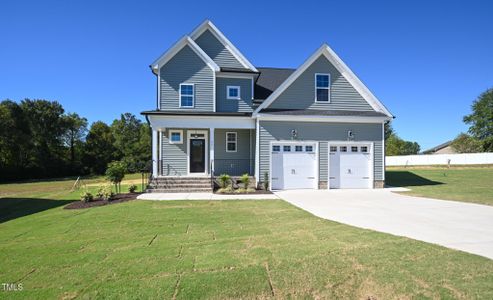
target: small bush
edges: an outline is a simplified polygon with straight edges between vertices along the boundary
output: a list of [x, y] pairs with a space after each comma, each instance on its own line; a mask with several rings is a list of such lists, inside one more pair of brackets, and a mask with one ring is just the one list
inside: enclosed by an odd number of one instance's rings
[[133, 184], [128, 187], [128, 191], [131, 193], [134, 193], [137, 189], [137, 185]]
[[264, 179], [263, 184], [264, 190], [268, 190], [269, 186], [269, 177], [268, 172], [265, 172], [264, 175]]
[[220, 187], [223, 189], [227, 187], [231, 182], [231, 177], [227, 174], [222, 174], [217, 178], [219, 179]]
[[234, 192], [238, 194], [243, 194], [254, 193], [255, 191], [255, 189], [251, 188], [240, 188], [234, 191]]
[[248, 189], [250, 184], [251, 179], [248, 173], [243, 174], [240, 178], [240, 182], [244, 185], [243, 186], [244, 189]]
[[221, 188], [217, 190], [217, 193], [223, 194], [224, 193], [234, 193], [235, 191], [233, 187], [231, 186], [226, 186], [228, 187]]
[[108, 184], [106, 185], [99, 186], [98, 192], [97, 192], [96, 196], [101, 199], [109, 201], [113, 199], [115, 195], [112, 191], [112, 189], [111, 185]]
[[90, 192], [86, 191], [80, 194], [80, 200], [84, 202], [89, 202], [93, 200], [93, 196]]

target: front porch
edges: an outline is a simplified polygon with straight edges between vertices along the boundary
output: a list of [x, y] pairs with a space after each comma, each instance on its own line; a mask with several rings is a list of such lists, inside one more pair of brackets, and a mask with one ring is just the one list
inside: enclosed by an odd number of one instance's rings
[[152, 152], [153, 164], [152, 173], [154, 178], [165, 177], [213, 177], [225, 174], [232, 176], [240, 176], [246, 173], [253, 177], [255, 173], [255, 154], [256, 140], [255, 123], [250, 117], [215, 117], [193, 116], [160, 116], [149, 116], [152, 129]]

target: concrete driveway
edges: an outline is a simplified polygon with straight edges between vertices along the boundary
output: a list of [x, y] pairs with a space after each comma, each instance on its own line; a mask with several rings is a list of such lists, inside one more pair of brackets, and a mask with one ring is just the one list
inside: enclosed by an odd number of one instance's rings
[[296, 190], [275, 192], [279, 197], [298, 207], [307, 211], [319, 217], [359, 227], [411, 238], [487, 257], [493, 260], [493, 207], [482, 205], [407, 196], [392, 193], [390, 189], [377, 189], [373, 190]]

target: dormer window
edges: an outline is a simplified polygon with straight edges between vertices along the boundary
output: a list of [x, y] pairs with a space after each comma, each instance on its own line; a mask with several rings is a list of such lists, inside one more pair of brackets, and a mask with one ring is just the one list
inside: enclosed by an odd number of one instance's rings
[[180, 107], [187, 108], [193, 108], [194, 106], [194, 86], [193, 84], [189, 84], [182, 83], [180, 86], [179, 95], [180, 93]]
[[227, 99], [238, 100], [239, 100], [241, 96], [240, 93], [240, 86], [227, 86]]
[[315, 101], [318, 102], [329, 102], [330, 84], [330, 74], [326, 74], [316, 73], [315, 76]]

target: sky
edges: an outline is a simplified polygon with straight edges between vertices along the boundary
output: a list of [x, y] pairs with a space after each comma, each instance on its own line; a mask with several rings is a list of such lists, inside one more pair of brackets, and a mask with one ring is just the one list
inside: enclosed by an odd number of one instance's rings
[[25, 98], [58, 100], [68, 112], [75, 112], [93, 122], [99, 120], [110, 122], [126, 111], [140, 116], [141, 111], [155, 108], [156, 94], [156, 80], [148, 65], [184, 35], [189, 33], [205, 19], [210, 19], [255, 66], [297, 68], [325, 41], [396, 117], [392, 124], [399, 136], [407, 140], [417, 141], [423, 150], [452, 139], [469, 128], [462, 121], [463, 116], [470, 113], [472, 102], [486, 89], [493, 87], [493, 25], [491, 21], [492, 1], [251, 1], [42, 1], [5, 0], [0, 3], [0, 99], [21, 100]]

